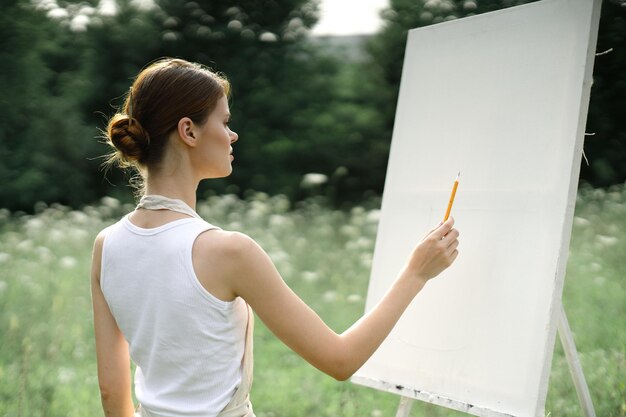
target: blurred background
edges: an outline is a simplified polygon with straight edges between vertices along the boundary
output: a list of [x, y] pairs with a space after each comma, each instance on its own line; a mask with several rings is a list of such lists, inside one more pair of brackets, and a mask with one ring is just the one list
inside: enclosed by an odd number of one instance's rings
[[[373, 253], [406, 39], [408, 29], [518, 5], [518, 0], [255, 0], [0, 0], [0, 417], [80, 417], [101, 415], [92, 326], [89, 273], [93, 240], [97, 233], [133, 209], [133, 190], [128, 187], [128, 174], [113, 169], [105, 174], [100, 167], [109, 150], [99, 138], [107, 120], [121, 104], [134, 76], [149, 62], [165, 55], [200, 62], [226, 74], [232, 83], [232, 128], [239, 133], [233, 175], [226, 179], [202, 182], [197, 211], [212, 223], [249, 234], [266, 250], [290, 287], [334, 329], [342, 332], [362, 315]], [[600, 25], [583, 160], [563, 300], [598, 416], [626, 417], [626, 180], [626, 0], [604, 0]], [[251, 395], [258, 417], [378, 417], [395, 415], [399, 397], [349, 383], [340, 383], [320, 373], [287, 348], [258, 319], [255, 331], [255, 385]], [[579, 417], [581, 412], [561, 344], [555, 344], [545, 415]], [[466, 414], [419, 402], [413, 408], [414, 414], [429, 417], [462, 417]]]
[[[231, 178], [203, 183], [200, 196], [226, 192], [242, 195], [249, 190], [285, 195], [294, 201], [310, 195], [312, 188], [326, 196], [332, 204], [347, 205], [382, 192], [408, 29], [522, 4], [520, 0], [401, 0], [337, 1], [293, 0], [191, 1], [169, 0], [1, 0], [0, 27], [0, 207], [32, 213], [36, 201], [81, 207], [108, 195], [127, 201], [132, 199], [127, 176], [113, 169], [105, 175], [100, 168], [108, 148], [97, 138], [126, 93], [135, 75], [149, 62], [163, 56], [175, 56], [202, 63], [226, 74], [233, 84], [232, 104], [233, 128], [242, 139], [235, 146], [237, 158]], [[581, 181], [599, 188], [626, 181], [626, 1], [604, 0], [587, 129]]]

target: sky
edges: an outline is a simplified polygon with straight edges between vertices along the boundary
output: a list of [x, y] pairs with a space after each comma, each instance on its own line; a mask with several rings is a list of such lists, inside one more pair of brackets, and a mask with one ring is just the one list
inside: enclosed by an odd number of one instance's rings
[[319, 21], [312, 31], [314, 35], [337, 35], [368, 34], [376, 32], [382, 22], [379, 16], [380, 10], [387, 6], [389, 0], [321, 0], [320, 5], [321, 16]]
[[[371, 34], [378, 30], [382, 22], [379, 16], [380, 11], [388, 5], [388, 0], [320, 0], [320, 19], [312, 31], [313, 35], [340, 35]], [[35, 0], [40, 7], [49, 11], [49, 15], [61, 18], [68, 16], [68, 10], [59, 7], [56, 0]], [[84, 30], [89, 21], [88, 13], [80, 13], [72, 19], [72, 26], [78, 30]], [[115, 13], [115, 0], [99, 0], [98, 8], [100, 13], [107, 14]], [[135, 0], [141, 4], [153, 4], [153, 0]], [[96, 10], [87, 6], [91, 11]]]

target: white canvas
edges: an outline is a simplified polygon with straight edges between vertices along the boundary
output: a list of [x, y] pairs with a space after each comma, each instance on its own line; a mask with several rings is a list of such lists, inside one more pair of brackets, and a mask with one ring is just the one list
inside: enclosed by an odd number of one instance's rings
[[454, 265], [425, 287], [408, 309], [388, 339], [356, 375], [355, 382], [423, 398], [423, 394], [452, 400], [451, 407], [482, 415], [540, 416], [543, 412], [571, 227], [589, 94], [600, 2], [588, 0], [546, 0], [536, 3], [413, 30], [409, 34], [366, 309], [370, 310], [388, 289], [412, 248], [427, 231], [443, 219], [454, 177], [462, 171], [452, 215], [460, 232], [460, 255]]

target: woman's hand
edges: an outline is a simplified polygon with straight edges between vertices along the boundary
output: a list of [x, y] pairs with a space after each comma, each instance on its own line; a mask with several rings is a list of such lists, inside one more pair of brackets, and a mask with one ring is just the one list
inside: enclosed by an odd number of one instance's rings
[[412, 280], [416, 280], [422, 285], [432, 278], [436, 276], [453, 263], [458, 254], [457, 248], [459, 243], [458, 241], [459, 231], [453, 228], [454, 220], [451, 216], [447, 221], [432, 229], [420, 242], [413, 250], [401, 275]]

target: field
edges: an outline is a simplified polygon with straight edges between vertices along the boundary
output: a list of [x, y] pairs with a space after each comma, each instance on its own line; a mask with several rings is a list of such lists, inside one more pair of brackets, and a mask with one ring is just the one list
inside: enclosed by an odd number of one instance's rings
[[[35, 215], [13, 214], [0, 209], [0, 417], [81, 417], [102, 415], [97, 385], [89, 287], [91, 245], [96, 233], [133, 208], [106, 197], [96, 205], [73, 211], [65, 207], [39, 205]], [[379, 212], [379, 201], [374, 200], [346, 211], [335, 211], [315, 199], [293, 206], [283, 196], [271, 197], [258, 193], [242, 200], [230, 195], [209, 197], [199, 204], [199, 212], [207, 220], [226, 229], [243, 231], [256, 239], [269, 253], [288, 284], [336, 331], [343, 331], [359, 317], [363, 310]], [[606, 190], [583, 188], [579, 192], [563, 299], [598, 416], [626, 416], [626, 186]], [[257, 320], [255, 339], [255, 380], [252, 397], [257, 417], [367, 417], [394, 416], [399, 397], [344, 382], [337, 382], [314, 369], [286, 348]], [[561, 347], [557, 341], [545, 413], [555, 417], [582, 415]], [[457, 416], [466, 415], [427, 404], [415, 403], [412, 416]]]

